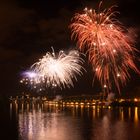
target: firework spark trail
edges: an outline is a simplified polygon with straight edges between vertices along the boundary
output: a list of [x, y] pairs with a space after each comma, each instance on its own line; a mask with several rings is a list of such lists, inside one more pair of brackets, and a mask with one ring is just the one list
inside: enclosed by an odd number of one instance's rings
[[57, 86], [61, 88], [69, 87], [74, 86], [73, 79], [77, 80], [76, 76], [78, 75], [82, 75], [82, 70], [84, 69], [82, 66], [82, 65], [84, 61], [80, 56], [80, 54], [78, 51], [74, 50], [69, 51], [67, 55], [64, 51], [60, 50], [57, 56], [54, 51], [54, 49], [52, 53], [48, 52], [46, 54], [42, 59], [39, 59], [39, 61], [35, 63], [31, 66], [31, 71], [33, 71], [36, 75], [32, 78], [31, 78], [35, 85], [39, 84], [45, 84], [46, 87], [55, 87]]
[[[102, 86], [107, 85], [108, 90], [112, 88], [112, 83], [115, 83], [116, 87], [120, 93], [120, 82], [123, 86], [130, 77], [129, 73], [129, 69], [133, 69], [135, 72], [140, 73], [135, 64], [134, 61], [135, 58], [134, 53], [137, 49], [133, 47], [135, 43], [135, 39], [134, 34], [132, 35], [115, 17], [115, 16], [117, 12], [116, 11], [112, 12], [115, 5], [110, 8], [105, 10], [98, 13], [94, 10], [85, 8], [83, 14], [76, 14], [74, 17], [70, 26], [72, 33], [71, 38], [77, 40], [77, 44], [82, 52], [84, 52], [88, 53], [89, 59], [91, 63], [96, 76], [100, 82]], [[100, 8], [101, 4], [100, 2], [98, 11], [100, 11]]]
[[36, 89], [38, 91], [42, 91], [42, 88], [43, 76], [38, 73], [36, 73], [32, 70], [27, 70], [29, 71], [22, 72], [22, 79], [20, 81], [21, 84], [24, 84], [30, 86], [32, 89]]

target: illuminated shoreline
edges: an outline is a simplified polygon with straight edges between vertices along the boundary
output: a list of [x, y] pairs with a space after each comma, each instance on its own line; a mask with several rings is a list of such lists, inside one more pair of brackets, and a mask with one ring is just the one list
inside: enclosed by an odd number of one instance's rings
[[90, 98], [85, 98], [83, 99], [75, 96], [75, 98], [65, 98], [59, 99], [57, 100], [52, 98], [52, 99], [49, 98], [44, 96], [44, 97], [39, 96], [37, 97], [32, 97], [26, 96], [28, 97], [20, 96], [21, 97], [15, 96], [17, 97], [10, 97], [9, 101], [11, 102], [9, 103], [18, 103], [16, 104], [25, 103], [35, 103], [33, 104], [40, 103], [45, 103], [49, 105], [54, 105], [59, 106], [57, 105], [68, 106], [82, 106], [86, 107], [89, 106], [87, 107], [94, 106], [136, 106], [140, 107], [140, 98], [124, 99], [126, 98], [117, 98], [112, 100], [108, 100], [107, 102], [107, 100], [99, 99], [93, 99], [92, 97]]

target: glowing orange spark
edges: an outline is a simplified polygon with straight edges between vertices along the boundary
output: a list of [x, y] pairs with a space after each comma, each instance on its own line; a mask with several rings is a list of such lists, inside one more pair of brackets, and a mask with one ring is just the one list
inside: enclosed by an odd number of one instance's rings
[[[130, 32], [115, 18], [115, 16], [117, 12], [115, 11], [112, 12], [114, 6], [113, 6], [108, 9], [106, 9], [98, 13], [93, 9], [91, 9], [85, 8], [83, 13], [79, 14], [77, 13], [74, 17], [72, 21], [73, 21], [70, 27], [72, 31], [72, 39], [76, 39], [77, 40], [77, 44], [80, 50], [84, 52], [88, 53], [89, 59], [92, 65], [93, 70], [95, 73], [95, 75], [100, 82], [102, 86], [107, 85], [106, 88], [111, 89], [113, 84], [115, 84], [119, 92], [120, 92], [120, 82], [123, 86], [130, 77], [129, 73], [129, 69], [133, 69], [135, 72], [140, 73], [136, 66], [134, 62], [135, 57], [134, 56], [134, 52], [138, 50], [137, 49], [133, 47], [135, 43], [135, 35]], [[97, 11], [100, 11], [101, 2], [99, 5], [99, 10]]]

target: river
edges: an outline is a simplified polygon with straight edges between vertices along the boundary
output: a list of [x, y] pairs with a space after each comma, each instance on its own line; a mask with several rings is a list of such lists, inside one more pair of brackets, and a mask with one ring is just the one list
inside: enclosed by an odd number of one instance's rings
[[23, 104], [11, 103], [1, 114], [1, 119], [0, 123], [3, 124], [0, 126], [1, 130], [1, 137], [5, 137], [1, 140], [60, 140], [133, 140], [140, 140], [140, 107], [115, 107], [105, 108], [98, 106], [75, 106], [71, 105], [71, 106], [48, 105], [47, 103], [35, 104]]

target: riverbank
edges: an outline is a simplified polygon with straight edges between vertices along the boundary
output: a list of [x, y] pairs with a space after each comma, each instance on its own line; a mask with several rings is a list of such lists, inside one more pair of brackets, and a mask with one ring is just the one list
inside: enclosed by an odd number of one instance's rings
[[20, 96], [12, 97], [12, 95], [9, 99], [9, 102], [12, 103], [12, 102], [17, 103], [44, 103], [44, 102], [48, 104], [60, 105], [67, 106], [98, 106], [136, 106], [140, 107], [140, 98], [134, 98], [130, 99], [122, 98], [116, 98], [112, 100], [105, 100], [92, 96], [78, 96], [64, 97], [58, 96], [54, 97], [40, 96], [35, 97], [27, 96]]

